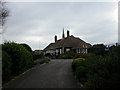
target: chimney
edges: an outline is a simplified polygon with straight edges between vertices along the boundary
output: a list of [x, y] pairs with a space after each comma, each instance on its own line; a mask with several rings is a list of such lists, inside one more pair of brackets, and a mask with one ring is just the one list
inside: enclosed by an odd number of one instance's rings
[[63, 30], [62, 39], [65, 38], [64, 29], [63, 27]]
[[55, 43], [57, 40], [57, 36], [55, 34]]
[[71, 36], [69, 34], [69, 30], [67, 30], [67, 37]]

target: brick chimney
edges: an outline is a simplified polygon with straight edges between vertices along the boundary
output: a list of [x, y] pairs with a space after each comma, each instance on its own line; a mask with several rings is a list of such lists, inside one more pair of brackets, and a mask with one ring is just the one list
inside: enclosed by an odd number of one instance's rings
[[55, 34], [55, 43], [57, 40], [57, 36]]
[[67, 30], [67, 37], [71, 36], [69, 34], [69, 30]]
[[64, 29], [63, 27], [63, 31], [62, 38], [63, 40], [65, 38]]

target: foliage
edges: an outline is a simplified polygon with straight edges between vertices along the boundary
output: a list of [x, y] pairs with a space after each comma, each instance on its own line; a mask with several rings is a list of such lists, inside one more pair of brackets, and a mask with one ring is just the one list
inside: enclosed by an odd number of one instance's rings
[[4, 51], [2, 51], [2, 76], [3, 82], [9, 79], [11, 74], [11, 70], [12, 62], [11, 57]]
[[42, 58], [40, 58], [34, 61], [35, 65], [38, 64], [49, 63], [50, 59], [46, 57]]
[[[5, 2], [4, 2], [1, 0], [0, 1], [0, 34], [3, 34], [5, 31], [4, 27], [6, 20], [9, 15], [9, 11], [7, 7], [6, 6]], [[1, 28], [1, 26], [2, 26], [2, 27]]]
[[34, 63], [33, 62], [33, 58], [30, 52], [23, 47], [22, 45], [15, 43], [11, 42], [13, 43], [6, 42], [8, 43], [4, 43], [2, 49], [7, 52], [10, 56], [12, 60], [12, 74], [15, 75], [21, 73], [26, 70], [32, 67]]
[[41, 59], [45, 57], [41, 54], [39, 54], [33, 53], [33, 59], [36, 60], [41, 58]]
[[40, 63], [41, 64], [45, 63], [49, 63], [50, 59], [46, 57], [42, 59]]
[[90, 53], [93, 53], [97, 55], [102, 55], [103, 57], [106, 53], [105, 48], [107, 47], [103, 44], [97, 44], [95, 45], [94, 45], [88, 49], [89, 54]]
[[39, 57], [39, 61], [37, 61], [41, 64], [43, 63], [47, 63], [51, 60], [50, 59], [45, 57], [41, 54], [33, 53], [30, 47], [26, 44], [19, 44], [12, 42], [4, 42], [6, 43], [2, 44], [2, 53], [3, 51], [2, 58], [3, 56], [2, 60], [3, 58], [2, 65], [2, 69], [3, 83], [4, 83], [12, 78], [17, 75], [29, 69], [30, 68], [35, 64], [37, 63], [35, 61], [37, 60], [33, 61], [33, 56], [34, 58], [34, 59], [38, 59]]
[[85, 60], [77, 59], [73, 60], [72, 67], [75, 74], [78, 79], [83, 85], [83, 87], [88, 88], [120, 88], [120, 71], [119, 73], [120, 67], [120, 59], [119, 61], [120, 56], [118, 55], [120, 52], [120, 46], [116, 47], [114, 47], [114, 49], [110, 53], [105, 56], [94, 56], [85, 58]]
[[60, 54], [58, 57], [58, 58], [65, 59], [73, 59], [73, 58], [75, 55], [75, 53], [70, 51], [66, 52], [64, 54]]
[[1, 14], [0, 19], [0, 25], [2, 25], [2, 27], [5, 23], [6, 19], [9, 15], [9, 10], [6, 8], [5, 3], [5, 2], [0, 1], [0, 8], [1, 6], [0, 12], [0, 16]]
[[32, 50], [30, 46], [26, 44], [19, 44], [26, 48], [26, 50], [29, 50], [27, 51], [32, 52]]
[[71, 59], [82, 58], [86, 58], [94, 56], [93, 57], [96, 55], [92, 53], [85, 54], [81, 53], [80, 54], [76, 54], [73, 52], [65, 52], [65, 53], [58, 56], [58, 58], [65, 59]]
[[79, 63], [81, 63], [86, 59], [82, 58], [79, 58], [75, 59], [72, 63], [73, 72], [74, 71], [76, 71], [76, 67], [77, 68]]
[[36, 60], [42, 58], [40, 59], [44, 58], [44, 55], [42, 54], [37, 53], [33, 52], [30, 46], [26, 44], [19, 44], [26, 48], [27, 51], [28, 49], [29, 53], [30, 51], [33, 56], [33, 60]]
[[91, 53], [85, 54], [79, 53], [81, 54], [74, 54], [76, 55], [72, 58], [74, 59], [79, 58], [83, 58], [94, 57], [96, 55]]

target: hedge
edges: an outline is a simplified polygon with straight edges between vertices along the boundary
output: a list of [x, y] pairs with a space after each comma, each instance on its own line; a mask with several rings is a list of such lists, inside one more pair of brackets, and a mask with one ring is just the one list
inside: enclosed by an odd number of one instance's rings
[[75, 53], [70, 51], [66, 52], [63, 54], [61, 54], [57, 57], [60, 59], [73, 59], [73, 58], [75, 55]]
[[3, 83], [8, 80], [9, 80], [9, 79], [11, 75], [11, 71], [12, 61], [10, 56], [4, 51], [2, 51], [2, 75]]
[[120, 88], [120, 58], [119, 53], [120, 48], [118, 46], [116, 50], [117, 51], [111, 52], [106, 56], [100, 56], [86, 57], [85, 60], [79, 59], [81, 58], [75, 59], [73, 60], [72, 64], [72, 68], [74, 72], [74, 73], [79, 81], [81, 84], [82, 82], [83, 87], [86, 88]]
[[[11, 69], [13, 75], [15, 75], [23, 72], [28, 69], [32, 67], [34, 63], [33, 60], [33, 58], [30, 52], [27, 50], [21, 45], [13, 42], [12, 43], [6, 42], [8, 43], [4, 43], [2, 49], [7, 52], [10, 56], [12, 60], [12, 65], [11, 63], [12, 67], [12, 71]], [[4, 61], [3, 62], [4, 64]], [[4, 72], [4, 69], [3, 70]]]

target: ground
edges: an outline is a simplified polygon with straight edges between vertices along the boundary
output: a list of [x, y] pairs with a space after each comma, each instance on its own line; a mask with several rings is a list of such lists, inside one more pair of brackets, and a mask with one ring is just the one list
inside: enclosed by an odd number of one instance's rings
[[5, 85], [4, 84], [3, 88], [79, 88], [79, 87], [78, 83], [73, 75], [71, 65], [72, 59], [53, 59], [55, 60], [51, 60], [51, 62], [47, 64], [39, 65], [38, 65], [34, 67], [30, 70], [22, 74], [16, 78]]

